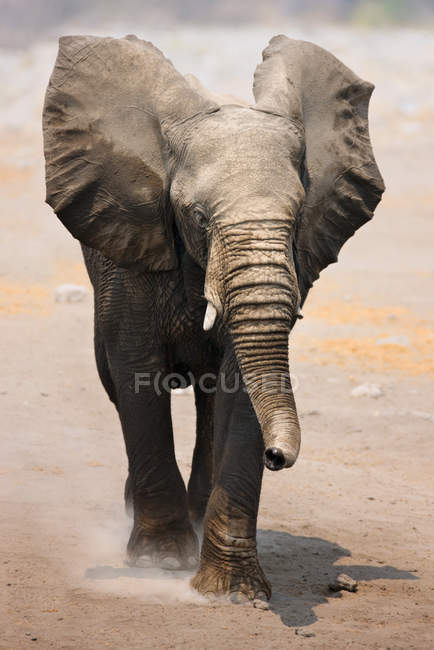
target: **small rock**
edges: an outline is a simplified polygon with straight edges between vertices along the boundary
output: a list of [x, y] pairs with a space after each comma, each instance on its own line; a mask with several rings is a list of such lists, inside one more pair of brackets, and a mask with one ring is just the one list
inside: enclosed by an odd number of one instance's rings
[[27, 159], [23, 157], [16, 161], [16, 166], [20, 169], [30, 169], [35, 166], [35, 161], [29, 158]]
[[434, 416], [427, 412], [415, 410], [416, 411], [411, 411], [411, 415], [428, 421], [434, 421]]
[[351, 302], [353, 298], [352, 294], [344, 294], [343, 298], [345, 302]]
[[404, 335], [395, 335], [397, 336], [392, 336], [384, 338], [381, 338], [376, 341], [376, 345], [396, 345], [404, 347], [409, 347], [411, 343], [409, 338]]
[[69, 303], [82, 302], [88, 296], [89, 292], [86, 287], [78, 285], [70, 284], [63, 284], [58, 286], [55, 290], [54, 295], [55, 302], [64, 303]]
[[417, 109], [417, 104], [411, 100], [404, 100], [399, 103], [398, 107], [401, 113], [405, 115], [411, 115], [415, 113]]
[[233, 592], [229, 595], [229, 599], [233, 604], [244, 605], [248, 605], [250, 601], [249, 597], [245, 594], [241, 592]]
[[407, 134], [411, 134], [416, 133], [421, 130], [422, 126], [421, 122], [419, 121], [413, 120], [409, 120], [405, 122], [402, 122], [399, 124], [400, 128], [403, 132]]
[[378, 398], [382, 396], [383, 392], [381, 388], [378, 384], [365, 383], [357, 386], [351, 390], [351, 396], [356, 397], [361, 397], [365, 396], [373, 398]]
[[305, 630], [297, 628], [295, 631], [295, 634], [302, 637], [308, 638], [315, 637], [315, 633]]
[[334, 582], [328, 584], [330, 591], [343, 591], [341, 590], [352, 592], [356, 592], [358, 587], [357, 581], [353, 579], [349, 576], [345, 574], [339, 574]]

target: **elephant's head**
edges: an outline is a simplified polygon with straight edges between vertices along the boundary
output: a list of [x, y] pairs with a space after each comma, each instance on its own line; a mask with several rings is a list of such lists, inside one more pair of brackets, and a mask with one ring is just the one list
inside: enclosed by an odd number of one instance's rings
[[90, 247], [96, 248], [120, 266], [149, 271], [174, 270], [179, 262], [174, 240], [176, 229], [190, 254], [206, 273], [204, 296], [208, 299], [203, 328], [210, 329], [217, 313], [231, 334], [242, 376], [263, 431], [266, 464], [271, 470], [293, 465], [299, 451], [300, 433], [288, 368], [288, 334], [312, 284], [323, 268], [336, 260], [340, 247], [364, 223], [370, 219], [384, 189], [370, 146], [367, 117], [368, 105], [373, 86], [363, 81], [328, 52], [312, 44], [279, 36], [272, 40], [254, 77], [255, 106], [222, 105], [190, 85], [152, 44], [130, 37], [119, 39], [87, 37], [62, 37], [57, 62], [48, 88], [44, 112], [45, 153], [47, 164], [47, 201], [73, 235]]

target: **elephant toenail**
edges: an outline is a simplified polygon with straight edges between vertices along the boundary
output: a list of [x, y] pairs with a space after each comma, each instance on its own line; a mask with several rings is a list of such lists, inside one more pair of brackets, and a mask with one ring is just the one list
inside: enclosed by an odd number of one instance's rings
[[178, 559], [177, 559], [173, 557], [166, 557], [161, 560], [160, 565], [161, 568], [167, 570], [176, 570], [180, 569], [181, 565]]
[[209, 601], [216, 601], [219, 599], [219, 595], [215, 592], [211, 591], [208, 591], [203, 594]]
[[247, 605], [250, 601], [248, 595], [242, 592], [232, 592], [229, 597], [230, 601], [234, 604]]
[[138, 557], [137, 557], [128, 561], [128, 565], [136, 567], [141, 568], [149, 568], [153, 566], [152, 556], [148, 555], [143, 555]]
[[254, 608], [265, 610], [269, 610], [270, 608], [270, 604], [266, 595], [264, 592], [258, 592], [255, 597], [253, 601], [253, 604]]

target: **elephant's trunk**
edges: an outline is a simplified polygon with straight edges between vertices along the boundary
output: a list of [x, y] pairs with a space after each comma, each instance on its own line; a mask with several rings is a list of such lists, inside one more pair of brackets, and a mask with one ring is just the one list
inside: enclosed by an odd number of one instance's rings
[[[300, 430], [290, 378], [288, 358], [288, 339], [290, 326], [298, 307], [298, 285], [288, 249], [289, 235], [285, 232], [285, 237], [256, 239], [248, 238], [246, 247], [238, 240], [235, 247], [233, 241], [218, 252], [218, 258], [224, 261], [223, 287], [219, 294], [221, 310], [232, 338], [241, 374], [263, 433], [266, 466], [273, 471], [292, 466], [297, 458], [300, 446]], [[215, 275], [211, 264], [206, 277], [211, 280]], [[207, 297], [212, 301], [213, 292], [208, 282]]]
[[289, 372], [288, 355], [288, 326], [277, 319], [257, 316], [259, 318], [234, 323], [230, 328], [241, 373], [263, 433], [266, 466], [273, 471], [292, 466], [297, 458], [300, 446], [300, 430]]

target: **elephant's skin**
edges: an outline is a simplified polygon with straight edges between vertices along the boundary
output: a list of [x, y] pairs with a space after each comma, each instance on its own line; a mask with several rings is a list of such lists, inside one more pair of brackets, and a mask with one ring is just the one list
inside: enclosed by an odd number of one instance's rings
[[[196, 567], [200, 555], [194, 525], [204, 524], [199, 567], [191, 583], [199, 592], [269, 598], [272, 590], [256, 559], [256, 523], [263, 467], [275, 470], [293, 465], [299, 452], [300, 432], [288, 367], [288, 337], [313, 280], [333, 261], [344, 242], [371, 217], [384, 189], [370, 146], [367, 117], [371, 85], [361, 80], [329, 53], [309, 43], [276, 36], [264, 52], [264, 61], [255, 71], [255, 106], [218, 97], [203, 89], [194, 78], [184, 79], [154, 46], [130, 36], [124, 39], [85, 37], [62, 37], [56, 65], [48, 87], [44, 111], [47, 200], [67, 228], [82, 242], [85, 260], [95, 293], [95, 349], [99, 375], [120, 416], [129, 464], [125, 495], [135, 519], [127, 550], [131, 565], [155, 565], [169, 569]], [[187, 491], [175, 461], [170, 407], [170, 388], [186, 382], [194, 383], [197, 412], [197, 438]]]

